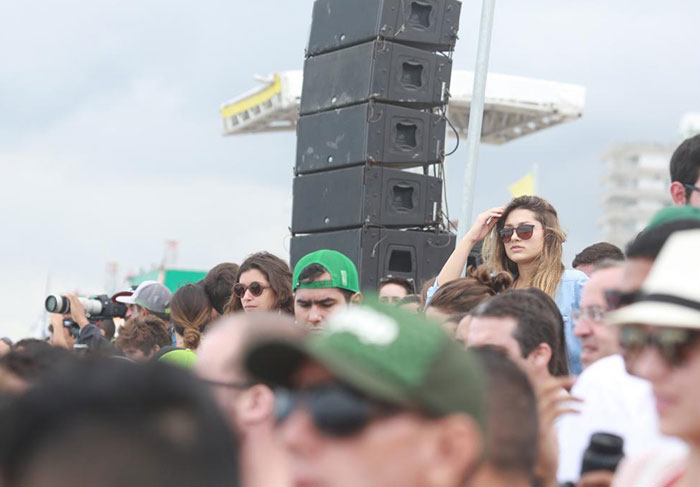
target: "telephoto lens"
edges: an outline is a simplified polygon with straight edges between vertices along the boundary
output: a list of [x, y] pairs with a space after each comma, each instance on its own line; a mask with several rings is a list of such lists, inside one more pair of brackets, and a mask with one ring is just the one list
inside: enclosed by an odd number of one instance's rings
[[601, 470], [614, 472], [624, 456], [623, 449], [624, 440], [620, 436], [608, 433], [599, 432], [592, 435], [590, 440], [590, 444], [584, 453], [581, 471], [581, 475], [588, 472]]
[[66, 297], [58, 295], [49, 295], [45, 301], [45, 310], [51, 313], [65, 314], [70, 312], [70, 302]]

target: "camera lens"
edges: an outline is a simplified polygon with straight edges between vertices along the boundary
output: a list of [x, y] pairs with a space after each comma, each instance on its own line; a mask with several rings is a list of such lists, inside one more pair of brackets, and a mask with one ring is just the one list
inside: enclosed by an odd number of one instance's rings
[[57, 313], [61, 314], [69, 312], [70, 308], [69, 301], [62, 296], [51, 295], [46, 298], [45, 303], [45, 308], [47, 312], [53, 313]]

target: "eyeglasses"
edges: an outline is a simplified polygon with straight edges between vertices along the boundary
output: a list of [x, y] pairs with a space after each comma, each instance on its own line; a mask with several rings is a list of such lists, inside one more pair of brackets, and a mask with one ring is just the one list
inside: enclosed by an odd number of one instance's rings
[[617, 290], [608, 290], [604, 292], [607, 305], [609, 310], [615, 310], [620, 308], [631, 304], [637, 301], [642, 295], [642, 291], [635, 291], [627, 293], [624, 293]]
[[281, 388], [275, 389], [275, 415], [278, 424], [282, 424], [301, 403], [307, 408], [315, 426], [319, 431], [329, 436], [342, 437], [350, 436], [360, 432], [374, 418], [395, 412], [396, 408], [378, 403], [340, 384], [328, 384], [317, 387], [297, 390]]
[[250, 290], [250, 293], [255, 297], [261, 296], [264, 290], [271, 286], [266, 286], [256, 281], [254, 281], [248, 286], [242, 283], [238, 283], [233, 286], [233, 292], [237, 298], [243, 298], [247, 290]]
[[578, 322], [582, 317], [589, 321], [602, 322], [606, 314], [606, 309], [599, 306], [588, 306], [573, 310], [571, 313], [571, 318], [573, 322]]
[[528, 240], [533, 236], [534, 230], [535, 225], [531, 224], [525, 224], [517, 227], [518, 228], [509, 227], [501, 228], [498, 232], [504, 243], [508, 243], [510, 242], [514, 232], [515, 232], [520, 239], [524, 240]]
[[695, 191], [700, 192], [700, 188], [691, 184], [685, 183], [684, 184], [685, 189], [686, 187], [688, 198], [690, 194], [691, 193]]
[[652, 331], [640, 325], [624, 325], [620, 331], [620, 344], [624, 351], [624, 356], [628, 367], [638, 359], [646, 347], [653, 347], [660, 353], [666, 363], [673, 367], [678, 367], [684, 364], [694, 345], [700, 340], [700, 331], [680, 328], [657, 328]]

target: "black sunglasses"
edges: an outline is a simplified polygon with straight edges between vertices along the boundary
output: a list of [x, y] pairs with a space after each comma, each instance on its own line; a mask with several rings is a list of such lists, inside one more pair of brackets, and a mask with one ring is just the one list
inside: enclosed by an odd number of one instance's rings
[[531, 224], [523, 224], [516, 228], [510, 227], [505, 227], [499, 230], [498, 233], [505, 244], [510, 242], [514, 232], [515, 232], [520, 239], [524, 240], [528, 240], [533, 236], [534, 230], [535, 225]]
[[243, 298], [247, 290], [250, 290], [251, 294], [255, 297], [261, 296], [264, 290], [271, 286], [266, 286], [256, 281], [254, 281], [248, 286], [242, 283], [238, 283], [233, 286], [233, 292], [237, 298]]
[[329, 436], [344, 437], [353, 435], [365, 428], [371, 419], [397, 412], [395, 407], [376, 402], [340, 384], [326, 384], [317, 387], [294, 390], [283, 388], [275, 389], [275, 415], [278, 424], [282, 424], [300, 404], [308, 410], [315, 426], [319, 431]]
[[700, 188], [694, 185], [686, 183], [684, 183], [684, 187], [686, 188], [686, 197], [689, 198], [691, 193], [695, 191], [700, 192]]
[[673, 367], [682, 366], [688, 358], [693, 347], [700, 340], [700, 331], [696, 330], [680, 328], [658, 328], [652, 331], [641, 325], [624, 325], [620, 331], [620, 344], [623, 349], [625, 361], [628, 368], [639, 358], [646, 347], [653, 347], [658, 351], [666, 363]]
[[616, 290], [606, 290], [604, 293], [608, 310], [616, 310], [620, 308], [631, 304], [639, 300], [642, 295], [642, 291], [635, 291], [626, 293]]

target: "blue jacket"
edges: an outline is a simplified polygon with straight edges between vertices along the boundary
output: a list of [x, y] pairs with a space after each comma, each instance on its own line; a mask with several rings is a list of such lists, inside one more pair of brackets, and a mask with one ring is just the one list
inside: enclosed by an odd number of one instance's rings
[[561, 280], [559, 290], [556, 298], [556, 302], [564, 320], [565, 336], [568, 354], [570, 374], [575, 375], [581, 374], [582, 366], [580, 357], [581, 353], [581, 344], [579, 339], [574, 334], [574, 325], [571, 319], [572, 310], [579, 309], [583, 287], [589, 278], [583, 272], [576, 270], [565, 270]]

